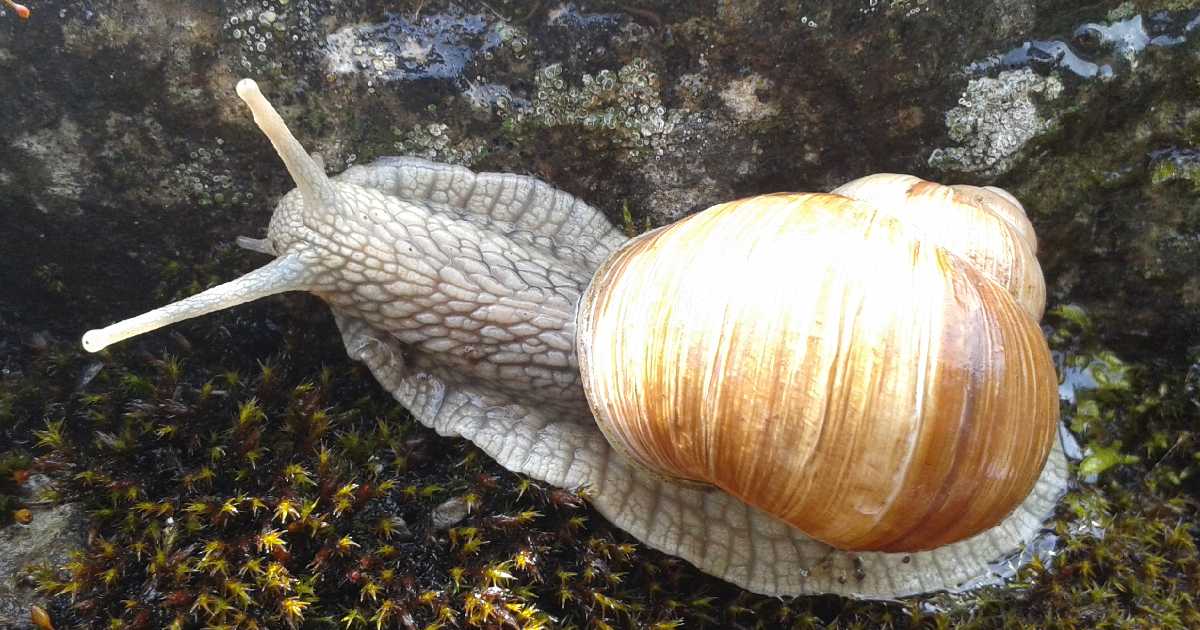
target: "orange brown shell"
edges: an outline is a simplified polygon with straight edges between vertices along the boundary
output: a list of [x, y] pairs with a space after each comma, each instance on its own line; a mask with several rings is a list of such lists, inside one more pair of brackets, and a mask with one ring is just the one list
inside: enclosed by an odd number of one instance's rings
[[601, 266], [582, 299], [577, 320], [580, 366], [591, 409], [608, 440], [628, 457], [663, 476], [713, 484], [834, 547], [851, 550], [917, 551], [964, 539], [998, 523], [1029, 494], [1050, 451], [1058, 417], [1057, 382], [1048, 348], [1030, 309], [966, 257], [957, 255], [894, 217], [901, 213], [830, 194], [775, 194], [725, 203], [630, 241]]
[[1033, 227], [1020, 203], [1008, 192], [998, 188], [939, 184], [908, 175], [882, 173], [862, 177], [835, 189], [832, 193], [863, 201], [894, 216], [921, 233], [923, 241], [935, 243], [968, 260], [995, 281], [1004, 286], [1035, 320], [1041, 320], [1045, 304], [1045, 283], [1036, 255], [1037, 241]]

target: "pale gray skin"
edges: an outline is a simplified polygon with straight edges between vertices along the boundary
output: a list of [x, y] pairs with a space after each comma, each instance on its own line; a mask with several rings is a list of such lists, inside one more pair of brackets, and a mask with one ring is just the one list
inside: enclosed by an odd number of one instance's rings
[[930, 551], [907, 554], [853, 553], [834, 549], [715, 488], [673, 482], [642, 470], [619, 455], [606, 441], [592, 418], [581, 386], [575, 347], [575, 309], [597, 266], [627, 240], [598, 210], [531, 177], [482, 172], [411, 158], [386, 158], [327, 179], [319, 160], [307, 155], [251, 81], [242, 81], [237, 88], [299, 185], [280, 200], [265, 240], [239, 239], [244, 246], [278, 256], [265, 267], [191, 298], [85, 335], [84, 346], [93, 352], [112, 342], [179, 320], [286, 290], [311, 290], [330, 304], [350, 357], [365, 363], [383, 386], [422, 423], [443, 435], [466, 437], [508, 469], [568, 489], [587, 487], [596, 510], [646, 545], [683, 558], [704, 571], [754, 592], [772, 595], [833, 593], [862, 598], [893, 598], [939, 590], [960, 590], [1007, 572], [1015, 555], [1040, 532], [1067, 483], [1067, 463], [1058, 441], [1031, 495], [1001, 524], [968, 540]]

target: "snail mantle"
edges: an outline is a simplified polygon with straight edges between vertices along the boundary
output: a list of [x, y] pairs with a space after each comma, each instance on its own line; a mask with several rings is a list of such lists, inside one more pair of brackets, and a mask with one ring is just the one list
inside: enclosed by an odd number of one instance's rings
[[329, 303], [347, 348], [413, 416], [442, 435], [466, 437], [508, 469], [566, 488], [590, 487], [595, 509], [639, 540], [753, 592], [775, 595], [831, 593], [870, 598], [891, 598], [976, 584], [1035, 538], [1067, 484], [1067, 465], [1057, 433], [1056, 376], [1038, 324], [1046, 299], [1033, 230], [1019, 202], [1000, 189], [940, 185], [903, 175], [870, 175], [827, 194], [776, 194], [726, 203], [629, 240], [596, 209], [534, 178], [469, 170], [412, 158], [384, 158], [328, 178], [320, 158], [306, 152], [252, 80], [236, 87], [297, 184], [278, 202], [265, 239], [238, 238], [238, 244], [274, 258], [261, 268], [189, 298], [83, 335], [88, 351], [179, 321], [285, 291], [310, 291]]

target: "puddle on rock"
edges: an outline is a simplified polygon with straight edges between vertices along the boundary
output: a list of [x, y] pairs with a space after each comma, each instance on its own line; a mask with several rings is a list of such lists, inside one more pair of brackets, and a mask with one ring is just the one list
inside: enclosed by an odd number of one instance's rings
[[1006, 70], [1027, 67], [1063, 70], [1079, 77], [1107, 79], [1113, 77], [1122, 63], [1136, 65], [1137, 57], [1148, 47], [1168, 47], [1182, 44], [1200, 28], [1200, 13], [1190, 11], [1181, 13], [1158, 12], [1145, 19], [1141, 14], [1108, 23], [1083, 23], [1074, 30], [1068, 42], [1060, 39], [1044, 40], [1029, 40], [1010, 50], [968, 64], [966, 71], [973, 75], [983, 75], [995, 70]]
[[521, 44], [506, 25], [480, 13], [467, 13], [454, 7], [445, 13], [425, 15], [413, 19], [394, 13], [387, 14], [384, 23], [358, 24], [342, 28], [328, 36], [327, 64], [332, 72], [340, 74], [361, 73], [386, 81], [409, 81], [421, 79], [457, 79], [477, 56], [490, 54], [507, 42], [511, 42], [515, 51]]

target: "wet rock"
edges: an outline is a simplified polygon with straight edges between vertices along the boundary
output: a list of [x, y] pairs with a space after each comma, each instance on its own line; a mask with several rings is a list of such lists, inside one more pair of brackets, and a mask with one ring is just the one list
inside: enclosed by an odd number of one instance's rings
[[[1033, 24], [1037, 3], [968, 2], [945, 8], [907, 1], [868, 3], [719, 3], [710, 14], [700, 5], [628, 10], [584, 3], [470, 5], [451, 2], [420, 3], [418, 11], [365, 0], [344, 3], [232, 1], [220, 7], [184, 0], [45, 4], [30, 23], [4, 21], [0, 58], [7, 125], [0, 133], [0, 201], [16, 210], [5, 217], [23, 244], [9, 253], [17, 268], [41, 265], [40, 253], [70, 243], [77, 255], [55, 270], [53, 293], [32, 274], [0, 271], [44, 316], [73, 334], [86, 322], [115, 318], [154, 301], [121, 278], [140, 277], [171, 293], [198, 279], [164, 273], [169, 265], [193, 268], [238, 234], [261, 234], [272, 200], [290, 184], [231, 92], [241, 75], [258, 79], [310, 149], [323, 153], [332, 171], [388, 154], [413, 154], [480, 168], [535, 173], [595, 203], [617, 220], [627, 206], [638, 220], [658, 224], [739, 193], [828, 188], [870, 170], [921, 170], [921, 158], [945, 143], [936, 104], [966, 87], [955, 71]], [[988, 20], [989, 29], [958, 28], [967, 20]]]
[[512, 36], [507, 37], [504, 25], [479, 12], [467, 13], [455, 6], [444, 13], [430, 14], [411, 19], [399, 14], [388, 14], [382, 22], [350, 25], [341, 28], [328, 36], [326, 63], [330, 72], [341, 74], [363, 73], [381, 81], [408, 81], [420, 79], [457, 79], [477, 56], [491, 57], [499, 46], [512, 43]]
[[[151, 294], [176, 295], [233, 275], [223, 265], [244, 269], [254, 261], [229, 248], [235, 235], [261, 235], [274, 200], [291, 185], [268, 145], [256, 134], [231, 88], [241, 76], [255, 76], [310, 150], [322, 153], [331, 172], [384, 155], [411, 154], [483, 169], [530, 173], [583, 197], [620, 222], [627, 208], [637, 226], [658, 225], [735, 196], [782, 190], [823, 190], [872, 171], [897, 171], [1006, 186], [1021, 191], [1045, 240], [1056, 247], [1045, 261], [1056, 299], [1083, 301], [1102, 318], [1125, 304], [1096, 288], [1115, 283], [1127, 288], [1108, 294], [1131, 295], [1136, 276], [1162, 278], [1155, 317], [1144, 316], [1143, 333], [1190, 312], [1195, 282], [1174, 271], [1190, 261], [1189, 216], [1162, 210], [1153, 226], [1121, 213], [1123, 244], [1102, 248], [1135, 274], [1098, 272], [1077, 262], [1091, 255], [1074, 235], [1082, 225], [1107, 224], [1096, 204], [1080, 205], [1117, 181], [1155, 188], [1152, 199], [1183, 195], [1186, 167], [1168, 173], [1161, 151], [1189, 151], [1200, 144], [1191, 122], [1188, 69], [1195, 66], [1196, 12], [1177, 3], [1116, 3], [1080, 10], [1052, 0], [930, 2], [736, 2], [639, 8], [580, 2], [542, 4], [427, 2], [408, 8], [367, 0], [345, 2], [236, 0], [217, 6], [185, 0], [44, 4], [32, 21], [0, 20], [0, 99], [7, 117], [0, 136], [0, 226], [10, 237], [0, 280], [19, 300], [0, 298], [9, 320], [64, 336], [161, 302]], [[1039, 175], [1060, 159], [1077, 165], [1088, 148], [1070, 139], [1095, 138], [1110, 128], [1124, 130], [1109, 140], [1122, 149], [1092, 170], [1115, 175], [1079, 179], [1051, 190]], [[44, 253], [68, 250], [73, 256], [48, 261]], [[1145, 101], [1154, 93], [1153, 107], [1112, 106]]]
[[35, 202], [43, 212], [61, 208], [78, 214], [80, 197], [92, 174], [84, 169], [82, 148], [79, 128], [75, 121], [64, 116], [55, 129], [43, 129], [22, 134], [14, 139], [14, 147], [46, 165], [47, 180], [44, 187], [37, 191]]
[[34, 510], [32, 521], [27, 525], [13, 524], [0, 529], [0, 627], [26, 627], [30, 617], [30, 605], [45, 601], [35, 593], [32, 582], [27, 576], [30, 565], [45, 565], [51, 567], [61, 567], [68, 561], [70, 553], [82, 546], [86, 520], [83, 509], [75, 504], [63, 504], [51, 508]]
[[759, 121], [778, 114], [779, 110], [778, 103], [764, 102], [759, 98], [759, 92], [770, 93], [774, 84], [767, 78], [757, 75], [752, 75], [731, 82], [720, 94], [722, 100], [738, 119], [744, 121]]
[[[590, 3], [421, 3], [418, 11], [367, 0], [341, 3], [234, 1], [217, 6], [183, 0], [85, 3], [45, 2], [31, 21], [0, 20], [0, 97], [7, 117], [0, 134], [0, 200], [4, 233], [13, 235], [0, 280], [23, 298], [11, 317], [49, 322], [61, 335], [156, 303], [141, 286], [121, 280], [138, 277], [163, 294], [228, 276], [174, 273], [214, 262], [236, 234], [260, 235], [273, 200], [291, 185], [231, 92], [241, 75], [257, 78], [311, 150], [322, 152], [332, 171], [388, 154], [413, 154], [482, 168], [535, 174], [588, 199], [618, 221], [627, 206], [639, 225], [662, 223], [731, 196], [779, 190], [827, 189], [870, 171], [909, 171], [1021, 188], [1047, 162], [1072, 149], [1062, 138], [1092, 138], [1105, 128], [1147, 129], [1136, 121], [1168, 108], [1187, 110], [1187, 84], [1166, 80], [1194, 64], [1196, 14], [1179, 3], [1119, 3], [1082, 10], [1052, 1], [721, 3], [635, 10]], [[1108, 171], [1144, 172], [1146, 154], [1197, 146], [1185, 122], [1172, 133], [1162, 125], [1157, 143]], [[1065, 233], [1075, 205], [1052, 197], [1029, 200], [1040, 229]], [[1157, 109], [1109, 107], [1141, 99], [1161, 91]], [[1060, 285], [1062, 298], [1081, 299], [1077, 288], [1089, 280]], [[1093, 195], [1097, 183], [1080, 180], [1074, 197]], [[1087, 272], [1065, 265], [1050, 272], [1068, 279]], [[44, 252], [69, 250], [72, 258], [47, 262]]]

